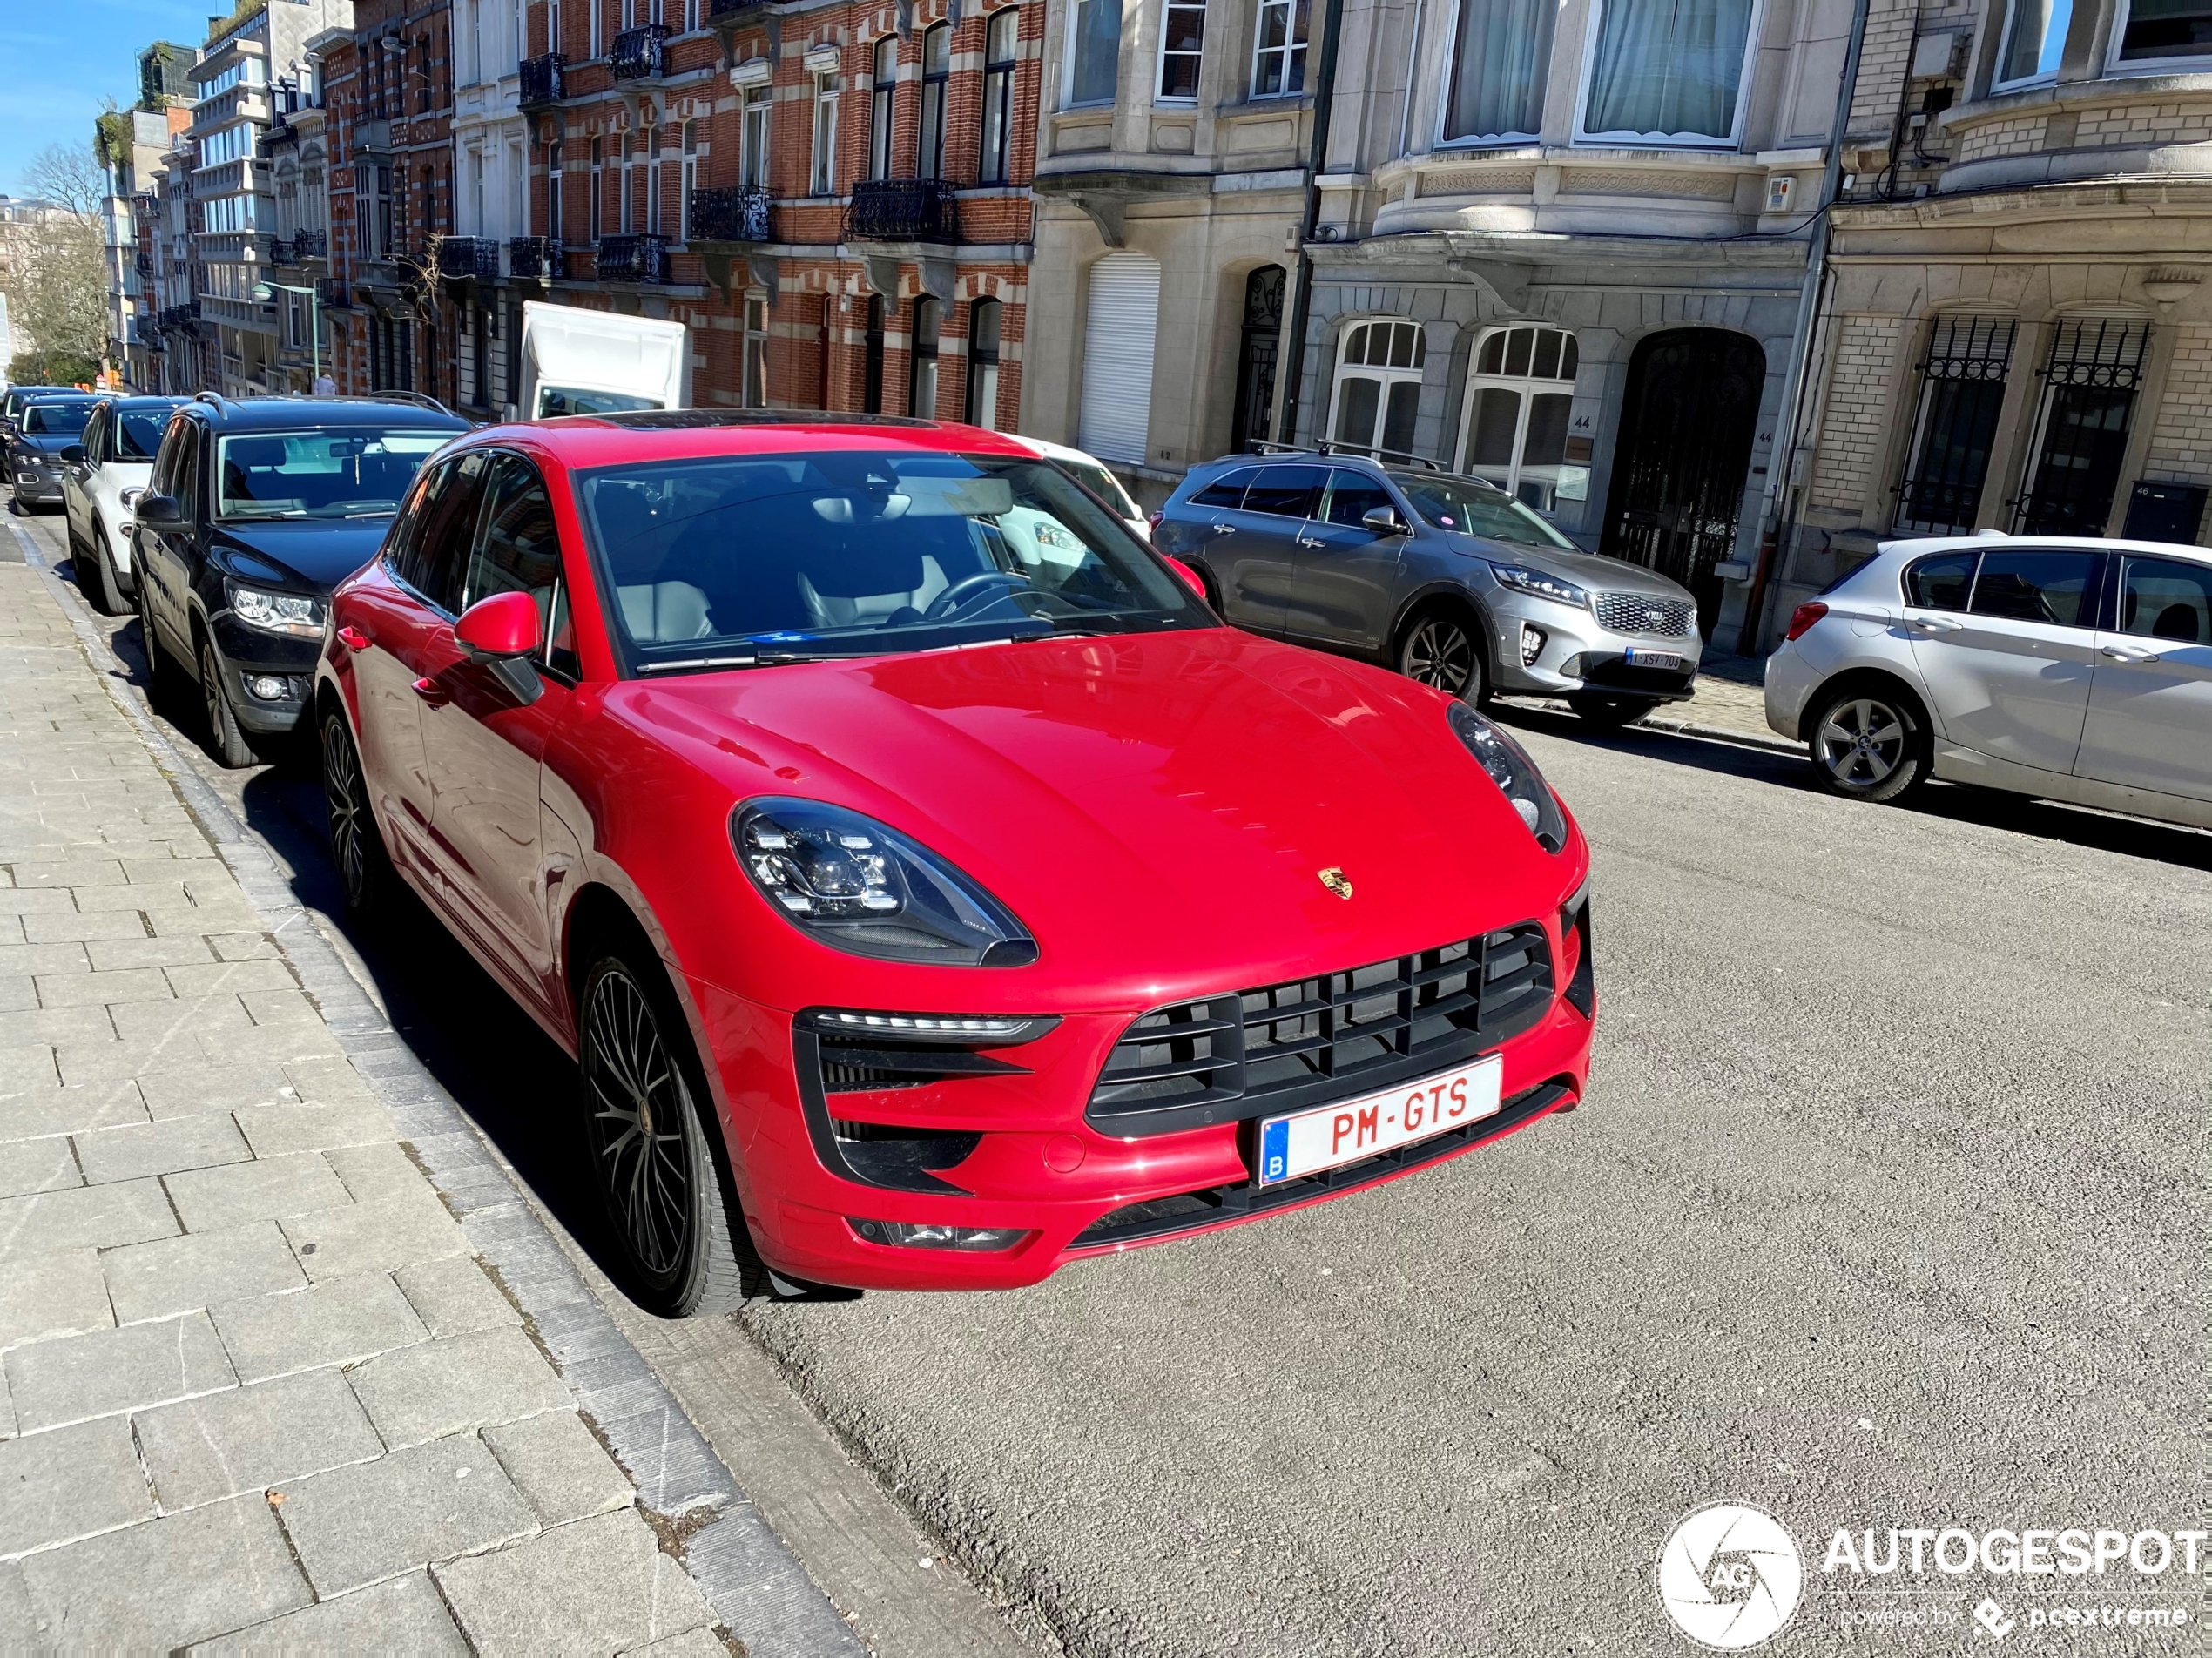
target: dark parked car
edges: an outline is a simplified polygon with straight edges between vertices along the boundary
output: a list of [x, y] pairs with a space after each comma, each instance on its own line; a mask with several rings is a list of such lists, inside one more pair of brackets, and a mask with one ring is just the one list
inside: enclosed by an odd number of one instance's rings
[[425, 398], [228, 400], [205, 394], [175, 411], [164, 433], [146, 494], [137, 501], [134, 540], [139, 613], [157, 690], [175, 661], [198, 682], [207, 713], [212, 751], [225, 765], [246, 766], [259, 758], [250, 738], [281, 737], [300, 723], [322, 639], [327, 596], [335, 583], [373, 557], [421, 463], [469, 424]]
[[0, 392], [0, 435], [11, 436], [24, 405], [33, 399], [47, 397], [80, 397], [91, 394], [74, 386], [37, 385], [16, 385]]
[[90, 416], [101, 401], [91, 394], [73, 393], [25, 399], [17, 406], [14, 427], [7, 438], [7, 466], [15, 507], [20, 511], [47, 504], [60, 505], [64, 501], [64, 465], [61, 452], [77, 445]]
[[1231, 623], [1380, 663], [1425, 684], [1474, 702], [1494, 691], [1563, 697], [1586, 719], [1622, 724], [1691, 694], [1702, 648], [1696, 603], [1689, 591], [1654, 570], [1584, 552], [1536, 512], [1483, 479], [1381, 463], [1360, 455], [1288, 452], [1230, 457], [1192, 468], [1161, 512], [1153, 543], [1199, 570], [1213, 603]]

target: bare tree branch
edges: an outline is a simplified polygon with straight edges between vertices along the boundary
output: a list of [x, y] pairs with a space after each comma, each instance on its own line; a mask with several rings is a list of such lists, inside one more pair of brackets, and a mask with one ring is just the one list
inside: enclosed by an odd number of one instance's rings
[[90, 218], [98, 213], [107, 192], [106, 176], [99, 165], [90, 145], [76, 145], [56, 144], [48, 145], [36, 155], [22, 174], [22, 187], [26, 194], [49, 202], [80, 217]]

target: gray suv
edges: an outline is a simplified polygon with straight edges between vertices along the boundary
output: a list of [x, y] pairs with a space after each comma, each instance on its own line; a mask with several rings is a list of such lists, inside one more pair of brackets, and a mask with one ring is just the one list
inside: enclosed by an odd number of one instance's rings
[[1217, 610], [1237, 626], [1381, 662], [1413, 678], [1473, 701], [1495, 692], [1563, 696], [1579, 714], [1598, 723], [1623, 724], [1691, 694], [1702, 648], [1695, 600], [1685, 588], [1644, 567], [1583, 552], [1534, 511], [1481, 479], [1379, 463], [1362, 455], [1291, 452], [1229, 457], [1192, 468], [1155, 522], [1154, 546], [1197, 569]]

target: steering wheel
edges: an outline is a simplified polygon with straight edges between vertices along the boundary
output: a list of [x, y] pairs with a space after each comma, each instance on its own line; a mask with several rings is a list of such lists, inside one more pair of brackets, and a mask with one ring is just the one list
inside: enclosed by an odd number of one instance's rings
[[992, 587], [1012, 589], [1029, 586], [1028, 577], [1017, 572], [995, 570], [978, 573], [957, 582], [938, 595], [922, 612], [922, 621], [928, 622], [941, 620], [964, 607], [970, 598]]

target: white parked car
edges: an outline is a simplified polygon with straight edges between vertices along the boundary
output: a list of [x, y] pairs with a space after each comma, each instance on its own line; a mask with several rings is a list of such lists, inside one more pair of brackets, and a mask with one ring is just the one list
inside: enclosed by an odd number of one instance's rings
[[1140, 538], [1150, 541], [1150, 525], [1118, 480], [1100, 461], [1082, 450], [1020, 434], [1008, 433], [1001, 435], [1060, 466], [1109, 505]]
[[1767, 721], [1780, 734], [1804, 743], [1821, 781], [1838, 794], [1877, 801], [1894, 799], [1930, 776], [2181, 823], [2212, 827], [2212, 549], [2150, 543], [1985, 535], [1888, 543], [1867, 563], [1796, 611], [1764, 673]]
[[63, 493], [68, 542], [80, 590], [105, 614], [118, 614], [127, 610], [137, 586], [131, 556], [133, 508], [147, 485], [167, 417], [183, 399], [164, 397], [104, 398], [88, 421], [72, 451], [63, 451]]

